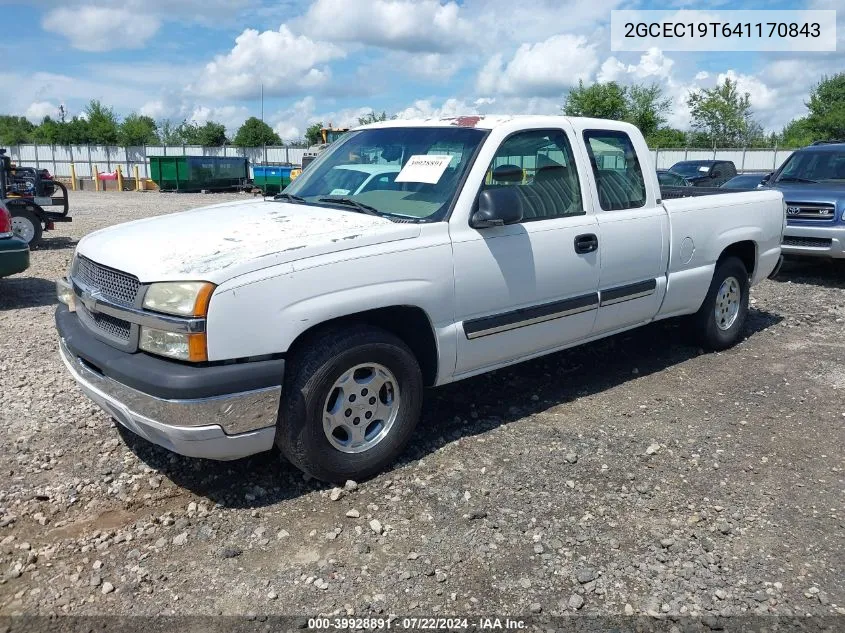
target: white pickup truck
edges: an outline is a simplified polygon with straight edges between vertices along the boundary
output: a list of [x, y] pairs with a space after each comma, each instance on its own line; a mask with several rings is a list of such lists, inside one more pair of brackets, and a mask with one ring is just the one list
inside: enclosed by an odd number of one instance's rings
[[[84, 392], [122, 425], [157, 444], [187, 456], [230, 460], [277, 447], [292, 463], [317, 478], [333, 481], [368, 477], [388, 465], [408, 442], [419, 419], [424, 387], [445, 384], [670, 317], [689, 315], [703, 345], [723, 350], [742, 338], [751, 286], [773, 273], [780, 261], [785, 209], [781, 192], [761, 190], [663, 201], [646, 143], [636, 127], [620, 122], [550, 116], [473, 117], [383, 122], [352, 131], [330, 147], [276, 199], [240, 201], [128, 223], [92, 233], [79, 242], [68, 277], [59, 281], [56, 319], [63, 361]], [[363, 191], [338, 177], [353, 164], [396, 166]]]

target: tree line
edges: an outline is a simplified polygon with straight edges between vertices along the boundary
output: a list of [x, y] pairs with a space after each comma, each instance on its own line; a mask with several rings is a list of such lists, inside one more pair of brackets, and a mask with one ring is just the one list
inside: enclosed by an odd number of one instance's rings
[[[568, 116], [584, 116], [629, 121], [643, 132], [651, 148], [774, 147], [800, 147], [818, 140], [845, 139], [845, 72], [822, 78], [812, 89], [806, 102], [808, 115], [791, 121], [779, 132], [766, 132], [754, 117], [750, 94], [739, 90], [737, 82], [728, 78], [712, 88], [692, 91], [685, 100], [690, 110], [690, 130], [683, 130], [666, 125], [671, 103], [658, 84], [642, 85], [624, 85], [611, 81], [586, 85], [582, 82], [566, 96], [562, 111]], [[132, 113], [121, 119], [108, 107], [93, 99], [84, 109], [84, 114], [67, 118], [62, 109], [57, 118], [45, 116], [37, 126], [22, 116], [0, 115], [0, 146], [34, 143], [61, 145], [185, 145], [255, 147], [284, 144], [276, 132], [266, 123], [255, 117], [248, 118], [229, 139], [224, 124], [215, 121], [197, 122], [186, 120], [177, 123], [168, 119], [157, 121], [148, 116]], [[292, 143], [310, 145], [321, 143], [322, 122], [315, 122], [306, 129], [304, 137]], [[392, 118], [385, 112], [372, 111], [358, 118], [359, 126]]]
[[114, 113], [113, 109], [94, 99], [84, 108], [84, 114], [67, 118], [61, 109], [58, 117], [45, 116], [37, 126], [22, 116], [0, 115], [0, 145], [6, 146], [27, 143], [37, 143], [59, 145], [83, 145], [88, 144], [130, 146], [153, 145], [182, 145], [222, 146], [227, 144], [243, 147], [253, 147], [267, 145], [283, 145], [282, 141], [269, 125], [255, 117], [248, 118], [238, 129], [231, 140], [227, 135], [225, 126], [221, 123], [209, 120], [201, 124], [193, 121], [184, 120], [178, 123], [168, 119], [157, 121], [148, 116], [132, 113], [121, 119]]
[[806, 103], [808, 115], [791, 121], [779, 132], [766, 133], [761, 125], [754, 118], [750, 94], [739, 90], [737, 82], [727, 78], [712, 88], [691, 91], [685, 101], [690, 110], [690, 130], [682, 130], [665, 125], [671, 104], [658, 84], [624, 86], [615, 82], [595, 83], [586, 87], [582, 82], [567, 95], [562, 111], [569, 116], [585, 116], [627, 121], [637, 126], [646, 137], [649, 147], [656, 148], [688, 147], [693, 148], [731, 147], [738, 148], [801, 147], [818, 140], [845, 139], [845, 73], [839, 73], [829, 77], [825, 76], [813, 87]]

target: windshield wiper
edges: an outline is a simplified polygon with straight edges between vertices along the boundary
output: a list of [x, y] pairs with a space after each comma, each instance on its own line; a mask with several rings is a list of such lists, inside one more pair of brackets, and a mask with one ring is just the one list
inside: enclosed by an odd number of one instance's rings
[[280, 200], [303, 204], [307, 203], [306, 199], [299, 196], [287, 193], [279, 193], [274, 196], [272, 200]]
[[816, 184], [819, 181], [793, 176], [785, 176], [778, 179], [778, 182], [796, 182]]
[[352, 207], [365, 214], [381, 216], [382, 214], [376, 208], [347, 197], [322, 197], [317, 200], [320, 202], [328, 202]]

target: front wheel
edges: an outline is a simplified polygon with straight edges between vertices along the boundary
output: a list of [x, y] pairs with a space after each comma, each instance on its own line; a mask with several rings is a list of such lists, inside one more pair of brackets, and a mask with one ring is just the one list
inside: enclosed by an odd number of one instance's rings
[[750, 286], [748, 272], [742, 261], [735, 257], [728, 257], [718, 263], [706, 297], [701, 307], [692, 319], [695, 332], [704, 347], [714, 350], [724, 350], [736, 344], [742, 336], [747, 318]]
[[412, 352], [399, 338], [384, 330], [366, 325], [353, 325], [325, 330], [305, 342], [289, 359], [275, 441], [285, 457], [303, 471], [318, 479], [334, 482], [365, 479], [379, 472], [396, 459], [407, 443], [419, 419], [423, 392], [423, 383], [420, 368]]

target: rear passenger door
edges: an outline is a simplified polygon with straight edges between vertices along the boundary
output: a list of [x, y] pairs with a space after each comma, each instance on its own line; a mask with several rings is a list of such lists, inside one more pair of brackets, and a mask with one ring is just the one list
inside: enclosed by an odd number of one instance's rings
[[522, 200], [524, 216], [522, 223], [479, 229], [469, 227], [466, 218], [450, 226], [455, 266], [456, 317], [459, 324], [456, 375], [472, 373], [585, 339], [591, 332], [598, 305], [597, 289], [599, 276], [598, 241], [595, 215], [587, 211], [582, 194], [587, 187], [587, 177], [577, 169], [570, 138], [563, 129], [538, 129], [514, 133], [504, 139], [487, 167], [481, 188], [513, 187]]
[[647, 322], [657, 314], [666, 289], [666, 272], [668, 263], [669, 229], [668, 216], [656, 197], [660, 193], [647, 186], [639, 156], [646, 156], [645, 144], [636, 148], [630, 136], [625, 131], [585, 129], [583, 137], [596, 182], [595, 203], [601, 241], [601, 266], [599, 284], [600, 305], [593, 333], [600, 334]]

